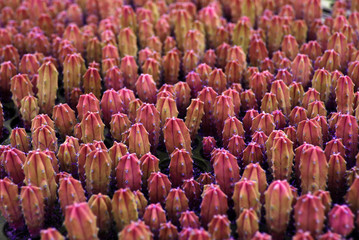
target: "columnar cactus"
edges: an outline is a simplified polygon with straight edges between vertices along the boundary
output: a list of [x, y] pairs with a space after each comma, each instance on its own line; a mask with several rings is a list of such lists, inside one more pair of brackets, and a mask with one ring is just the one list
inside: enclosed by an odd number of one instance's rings
[[243, 239], [248, 240], [252, 238], [255, 233], [259, 230], [259, 221], [258, 217], [256, 213], [253, 209], [245, 209], [236, 220], [237, 230], [240, 239]]
[[221, 136], [225, 120], [229, 117], [231, 117], [235, 116], [234, 110], [234, 106], [232, 98], [228, 96], [222, 95], [218, 95], [215, 99], [214, 103], [213, 114], [216, 126], [217, 132], [218, 135]]
[[75, 203], [78, 203], [86, 201], [85, 193], [83, 188], [82, 187], [81, 182], [75, 179], [71, 176], [67, 177], [64, 177], [60, 178], [58, 191], [59, 199], [62, 211], [65, 212], [67, 206], [71, 205]]
[[318, 122], [313, 119], [308, 120], [308, 119], [300, 121], [297, 128], [297, 140], [300, 145], [304, 143], [304, 142], [309, 143], [314, 145], [323, 146], [322, 131], [321, 127]]
[[88, 111], [93, 112], [99, 112], [100, 110], [100, 103], [99, 101], [94, 94], [90, 93], [88, 94], [84, 94], [80, 96], [77, 104], [76, 107], [78, 114], [78, 118], [81, 122], [84, 116]]
[[267, 225], [271, 233], [275, 236], [279, 237], [283, 236], [287, 228], [289, 222], [290, 214], [292, 209], [293, 195], [290, 186], [286, 180], [277, 180], [272, 182], [265, 193], [265, 201], [266, 217]]
[[211, 184], [209, 185], [205, 185], [204, 190], [202, 195], [201, 212], [200, 214], [201, 218], [202, 225], [207, 228], [207, 225], [215, 215], [222, 214], [226, 214], [227, 210], [228, 210], [227, 197], [221, 190], [218, 185], [215, 185]]
[[42, 240], [52, 240], [50, 239], [59, 240], [65, 240], [65, 238], [57, 229], [53, 228], [47, 228], [49, 229], [41, 230], [40, 235]]
[[20, 206], [20, 198], [19, 193], [18, 186], [12, 182], [9, 178], [6, 177], [0, 180], [0, 210], [2, 214], [2, 215], [12, 228], [16, 228], [14, 229], [21, 228], [23, 225], [23, 220], [21, 211]]
[[86, 70], [85, 66], [85, 62], [81, 55], [81, 54], [76, 53], [74, 54], [70, 54], [65, 57], [63, 64], [63, 80], [66, 98], [69, 99], [72, 89], [81, 87], [81, 79]]
[[345, 205], [335, 205], [329, 213], [328, 217], [329, 221], [329, 226], [331, 230], [335, 233], [337, 233], [345, 237], [351, 233], [354, 228], [354, 215], [351, 211], [349, 207]]
[[93, 67], [89, 67], [83, 76], [83, 88], [85, 93], [92, 93], [99, 99], [101, 96], [101, 77], [98, 69]]
[[96, 216], [92, 212], [89, 206], [85, 201], [81, 203], [76, 203], [67, 207], [65, 213], [65, 217], [64, 224], [67, 230], [69, 239], [72, 240], [78, 239], [83, 240], [88, 239], [95, 240], [99, 239], [97, 235], [98, 235], [98, 229], [96, 225]]
[[161, 203], [165, 203], [165, 200], [171, 188], [171, 183], [166, 175], [159, 172], [153, 172], [155, 173], [151, 173], [150, 177], [148, 179], [148, 188], [149, 198], [150, 202], [155, 203], [159, 202]]
[[337, 107], [337, 112], [340, 112], [344, 114], [352, 114], [353, 112], [354, 91], [354, 84], [350, 77], [346, 76], [343, 76], [338, 78], [337, 83], [335, 90]]
[[239, 217], [241, 213], [242, 213], [244, 209], [252, 209], [256, 212], [259, 217], [260, 215], [260, 210], [261, 206], [260, 199], [260, 194], [258, 190], [258, 183], [254, 181], [250, 180], [248, 180], [244, 178], [236, 183], [234, 187], [234, 192], [232, 198], [234, 202], [234, 207], [236, 214], [237, 217]]
[[20, 200], [21, 198], [21, 206], [25, 221], [31, 237], [35, 237], [39, 235], [44, 223], [45, 207], [45, 202], [43, 193], [40, 188], [35, 186], [30, 185], [21, 187]]
[[183, 148], [188, 151], [190, 155], [192, 155], [191, 142], [190, 135], [189, 131], [184, 122], [184, 121], [178, 118], [173, 117], [166, 120], [165, 126], [163, 128], [164, 139], [167, 151], [169, 154], [173, 152], [176, 148]]
[[118, 238], [120, 240], [131, 240], [140, 239], [138, 238], [145, 240], [151, 240], [153, 239], [153, 235], [150, 230], [148, 226], [143, 222], [142, 221], [138, 221], [136, 222], [132, 222], [128, 225], [119, 233]]
[[158, 235], [159, 230], [162, 223], [166, 223], [166, 216], [165, 212], [162, 207], [160, 203], [156, 203], [158, 204], [150, 204], [146, 209], [143, 217], [144, 221], [150, 228], [152, 232], [156, 235]]
[[312, 87], [317, 90], [320, 94], [320, 100], [326, 103], [328, 102], [331, 89], [331, 76], [330, 72], [324, 69], [320, 69], [316, 70], [313, 76], [312, 83]]
[[33, 95], [32, 84], [27, 74], [18, 74], [11, 78], [11, 87], [12, 99], [17, 107], [20, 107], [21, 105], [21, 100], [25, 97], [29, 95]]
[[123, 104], [118, 93], [113, 89], [109, 89], [104, 92], [101, 101], [101, 108], [105, 124], [109, 124], [112, 119], [111, 117], [115, 114], [122, 112], [123, 112], [122, 106]]
[[336, 137], [341, 138], [345, 147], [346, 147], [346, 153], [349, 161], [348, 162], [348, 166], [351, 167], [354, 165], [352, 161], [352, 160], [358, 152], [357, 146], [358, 144], [358, 126], [357, 121], [356, 121], [354, 116], [346, 114], [341, 114], [343, 115], [339, 115], [337, 124], [336, 125], [335, 133]]
[[190, 132], [192, 140], [196, 137], [202, 121], [202, 119], [204, 115], [204, 102], [200, 100], [197, 98], [198, 99], [193, 99], [192, 98], [191, 103], [187, 109], [186, 117], [185, 119], [185, 123]]
[[86, 187], [88, 192], [94, 194], [100, 193], [107, 194], [108, 189], [110, 181], [110, 176], [112, 167], [111, 165], [112, 163], [108, 152], [102, 149], [98, 148], [91, 151], [86, 157], [85, 169], [86, 179]]
[[272, 169], [274, 178], [277, 179], [283, 180], [285, 179], [289, 180], [292, 172], [293, 158], [294, 160], [293, 144], [291, 140], [285, 137], [277, 137], [273, 139], [273, 147], [271, 148], [272, 154], [271, 153]]
[[119, 159], [118, 164], [116, 168], [116, 179], [118, 188], [129, 188], [134, 191], [140, 189], [141, 185], [141, 176], [142, 174], [141, 169], [140, 162], [137, 157], [136, 154], [132, 153], [132, 154], [128, 153], [123, 156]]
[[122, 134], [124, 133], [130, 128], [131, 124], [130, 120], [129, 120], [127, 115], [123, 113], [119, 113], [111, 115], [110, 128], [111, 135], [115, 140], [120, 141], [122, 140]]
[[23, 171], [24, 169], [25, 178], [24, 183], [27, 185], [31, 185], [39, 187], [42, 191], [47, 204], [52, 205], [55, 201], [57, 197], [56, 194], [57, 189], [57, 185], [55, 181], [55, 172], [52, 164], [51, 157], [45, 153], [39, 150], [30, 151], [24, 164]]
[[52, 115], [56, 126], [58, 129], [61, 135], [65, 136], [66, 135], [71, 135], [73, 131], [74, 127], [76, 123], [75, 112], [70, 108], [68, 104], [60, 104], [55, 106], [54, 106]]
[[296, 230], [308, 231], [314, 236], [319, 235], [322, 231], [324, 224], [325, 216], [324, 211], [324, 207], [319, 197], [317, 197], [309, 193], [310, 194], [304, 194], [298, 198], [297, 202], [294, 207], [294, 217], [296, 224]]
[[181, 213], [188, 210], [188, 202], [189, 202], [186, 196], [184, 191], [178, 188], [174, 188], [170, 190], [168, 195], [167, 195], [165, 207], [168, 216], [172, 222], [177, 223], [178, 223]]
[[15, 148], [8, 148], [10, 149], [6, 149], [2, 152], [1, 161], [9, 178], [16, 184], [21, 185], [24, 179], [23, 165], [26, 160], [26, 156], [25, 153]]
[[136, 221], [138, 218], [138, 214], [136, 206], [135, 196], [132, 191], [128, 188], [121, 188], [115, 192], [113, 197], [112, 200], [112, 214], [117, 226], [118, 230], [121, 231], [127, 225], [131, 223], [131, 221]]
[[357, 191], [359, 187], [359, 178], [356, 174], [355, 177], [350, 185], [350, 186], [345, 196], [345, 200], [348, 205], [352, 211], [352, 212], [356, 212], [359, 210], [358, 191]]
[[171, 240], [178, 239], [178, 232], [177, 227], [172, 224], [171, 222], [166, 222], [168, 223], [162, 223], [160, 224], [159, 237], [160, 240], [164, 240], [168, 239]]
[[169, 97], [161, 97], [157, 100], [156, 107], [160, 114], [161, 123], [161, 127], [163, 127], [164, 126], [166, 121], [168, 118], [177, 117], [179, 112], [178, 112], [175, 100], [173, 98]]
[[45, 113], [50, 114], [52, 113], [52, 109], [55, 104], [56, 97], [56, 93], [58, 88], [58, 72], [55, 65], [51, 62], [50, 61], [43, 63], [43, 64], [39, 69], [38, 71], [39, 75], [39, 80], [37, 83], [39, 103], [40, 111]]
[[26, 153], [30, 150], [30, 140], [24, 128], [19, 128], [15, 127], [17, 128], [12, 129], [10, 137], [10, 143], [12, 147], [17, 148], [17, 149]]
[[34, 130], [32, 134], [32, 144], [34, 149], [39, 149], [44, 150], [48, 149], [54, 151], [58, 150], [57, 149], [57, 139], [55, 130], [53, 129], [48, 125], [44, 125], [40, 126], [35, 129]]
[[87, 112], [84, 116], [80, 124], [81, 132], [82, 136], [82, 140], [84, 143], [88, 143], [93, 141], [94, 140], [104, 141], [104, 128], [105, 126], [101, 119], [99, 112]]
[[159, 111], [155, 108], [155, 105], [151, 104], [144, 104], [137, 110], [136, 121], [143, 124], [149, 134], [149, 141], [151, 145], [151, 150], [156, 150], [159, 142], [160, 132], [161, 123]]

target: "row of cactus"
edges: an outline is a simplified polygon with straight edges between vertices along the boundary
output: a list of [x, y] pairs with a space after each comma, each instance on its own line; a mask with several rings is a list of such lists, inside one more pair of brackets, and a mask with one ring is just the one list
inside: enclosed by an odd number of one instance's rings
[[97, 239], [245, 239], [330, 239], [357, 238], [359, 233], [359, 151], [358, 147], [359, 91], [359, 0], [338, 0], [333, 4], [331, 15], [323, 17], [320, 0], [295, 1], [291, 0], [155, 0], [0, 0], [0, 106], [0, 139], [6, 139], [0, 147], [0, 210], [8, 225], [4, 230], [12, 240], [25, 233], [31, 238], [84, 240]]

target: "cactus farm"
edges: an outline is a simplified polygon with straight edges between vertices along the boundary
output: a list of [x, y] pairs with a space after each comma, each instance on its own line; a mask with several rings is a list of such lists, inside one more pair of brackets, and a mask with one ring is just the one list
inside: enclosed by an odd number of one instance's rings
[[0, 240], [273, 240], [357, 240], [359, 236], [359, 0], [293, 0], [0, 0], [0, 223]]

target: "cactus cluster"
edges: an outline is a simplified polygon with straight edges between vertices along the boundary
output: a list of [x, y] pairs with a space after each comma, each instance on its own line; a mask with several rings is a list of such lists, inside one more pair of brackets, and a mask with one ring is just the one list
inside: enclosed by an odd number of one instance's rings
[[336, 0], [329, 11], [321, 7], [324, 0], [36, 0], [0, 0], [0, 212], [6, 223], [4, 231], [8, 239], [83, 239], [158, 240], [237, 239], [359, 239], [359, 0]]

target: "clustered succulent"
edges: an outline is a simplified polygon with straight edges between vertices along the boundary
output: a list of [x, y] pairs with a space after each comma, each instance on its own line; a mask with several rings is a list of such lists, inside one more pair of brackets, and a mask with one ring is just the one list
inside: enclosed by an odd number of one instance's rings
[[0, 0], [0, 197], [0, 211], [7, 224], [3, 230], [9, 239], [80, 240], [112, 239], [129, 240], [171, 239], [175, 240], [278, 239], [332, 239], [359, 238], [359, 15], [359, 0], [336, 0], [329, 13], [324, 11], [319, 0]]

